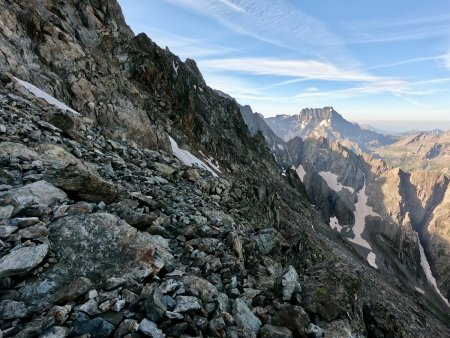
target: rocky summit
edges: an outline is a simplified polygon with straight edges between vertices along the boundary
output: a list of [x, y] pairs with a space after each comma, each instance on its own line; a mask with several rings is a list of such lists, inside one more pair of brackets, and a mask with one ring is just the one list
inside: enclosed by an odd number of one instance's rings
[[[358, 337], [449, 337], [448, 317], [435, 315], [420, 293], [407, 289], [370, 266], [352, 246], [330, 229], [319, 207], [314, 206], [300, 177], [287, 167], [297, 159], [286, 157], [288, 147], [275, 135], [263, 136], [264, 120], [253, 114], [244, 115], [237, 103], [208, 87], [193, 60], [181, 61], [177, 56], [153, 43], [145, 34], [134, 35], [125, 22], [119, 6], [115, 0], [58, 1], [0, 0], [0, 336], [5, 337]], [[270, 151], [274, 147], [281, 151], [273, 155]]]
[[382, 146], [386, 146], [395, 142], [394, 138], [370, 130], [362, 129], [358, 124], [349, 122], [332, 107], [326, 107], [322, 108], [308, 108], [302, 109], [297, 115], [279, 115], [265, 119], [267, 123], [274, 131], [274, 132], [286, 142], [297, 136], [303, 139], [310, 137], [324, 137], [330, 140], [338, 142], [355, 152], [359, 153], [364, 152], [369, 153]]

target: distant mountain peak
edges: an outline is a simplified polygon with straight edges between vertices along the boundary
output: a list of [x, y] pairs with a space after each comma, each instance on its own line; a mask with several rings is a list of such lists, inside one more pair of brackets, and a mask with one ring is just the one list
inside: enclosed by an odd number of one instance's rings
[[322, 108], [302, 108], [298, 114], [289, 116], [283, 115], [279, 115], [275, 117], [266, 119], [269, 126], [273, 129], [275, 133], [285, 141], [288, 141], [296, 136], [298, 136], [304, 139], [311, 137], [317, 138], [324, 137], [328, 139], [337, 141], [357, 152], [370, 152], [370, 147], [390, 144], [394, 141], [385, 135], [372, 131], [363, 129], [357, 124], [348, 121], [331, 106], [327, 106]]

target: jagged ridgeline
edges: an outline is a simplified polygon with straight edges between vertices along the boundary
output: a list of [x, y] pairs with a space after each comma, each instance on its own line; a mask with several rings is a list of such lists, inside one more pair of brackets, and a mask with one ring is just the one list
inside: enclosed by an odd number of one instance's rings
[[399, 288], [394, 278], [383, 277], [329, 227], [326, 218], [313, 206], [298, 175], [288, 167], [293, 163], [282, 140], [273, 135], [269, 138], [279, 152], [273, 156], [259, 128], [252, 128], [238, 103], [208, 88], [193, 60], [182, 61], [167, 49], [161, 49], [144, 34], [135, 36], [126, 24], [116, 1], [0, 1], [0, 298], [0, 326], [2, 337], [64, 337], [68, 336], [97, 337], [357, 337], [447, 337], [450, 333], [444, 318], [432, 313], [417, 293]]

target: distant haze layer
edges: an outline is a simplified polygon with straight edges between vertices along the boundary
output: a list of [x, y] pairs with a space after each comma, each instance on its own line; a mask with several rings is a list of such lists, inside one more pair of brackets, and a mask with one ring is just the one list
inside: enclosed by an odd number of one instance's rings
[[448, 121], [399, 121], [377, 120], [373, 120], [369, 121], [354, 121], [364, 127], [367, 125], [380, 130], [394, 133], [399, 132], [399, 133], [408, 131], [413, 130], [419, 130], [424, 131], [437, 129], [444, 130], [450, 130], [450, 120]]

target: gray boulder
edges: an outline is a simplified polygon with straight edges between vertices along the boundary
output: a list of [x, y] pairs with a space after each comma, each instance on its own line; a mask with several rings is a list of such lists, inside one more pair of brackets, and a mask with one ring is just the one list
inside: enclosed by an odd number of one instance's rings
[[149, 320], [144, 318], [140, 323], [139, 326], [139, 331], [143, 333], [147, 336], [154, 338], [163, 338], [167, 336], [159, 329], [155, 323]]
[[301, 287], [299, 281], [299, 276], [294, 267], [290, 265], [287, 272], [283, 275], [281, 280], [283, 300], [287, 301], [291, 300], [293, 292], [301, 292]]
[[233, 315], [235, 319], [237, 325], [252, 331], [256, 333], [259, 331], [262, 324], [260, 320], [253, 313], [242, 299], [236, 299], [233, 303]]
[[291, 338], [293, 337], [292, 333], [288, 328], [269, 325], [264, 325], [261, 329], [260, 333], [261, 337], [262, 338]]
[[40, 245], [27, 247], [23, 247], [19, 249], [11, 251], [9, 254], [0, 259], [0, 278], [21, 274], [29, 271], [39, 265], [48, 253], [49, 248], [47, 244], [42, 244]]
[[61, 200], [65, 199], [67, 196], [64, 192], [46, 181], [41, 180], [24, 186], [19, 188], [12, 189], [6, 192], [0, 194], [0, 204], [14, 206], [13, 216], [22, 210], [32, 205], [37, 205], [52, 206]]

